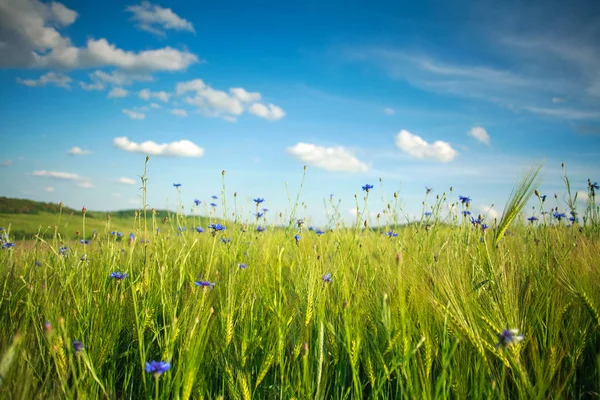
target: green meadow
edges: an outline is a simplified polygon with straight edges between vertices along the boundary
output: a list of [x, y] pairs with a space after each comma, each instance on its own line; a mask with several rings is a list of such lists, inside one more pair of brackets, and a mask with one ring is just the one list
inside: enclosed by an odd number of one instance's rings
[[[360, 211], [353, 227], [334, 223], [322, 231], [303, 225], [296, 200], [285, 217], [265, 214], [252, 223], [139, 210], [116, 215], [60, 209], [0, 213], [3, 241], [0, 257], [0, 399], [358, 399], [369, 398], [410, 399], [597, 398], [600, 393], [600, 229], [595, 185], [590, 181], [586, 209], [577, 212], [567, 177], [563, 217], [551, 196], [538, 193], [537, 170], [532, 170], [517, 184], [499, 220], [486, 220], [470, 213], [470, 199], [459, 199], [454, 194], [424, 195], [431, 212], [415, 223], [399, 225], [403, 214], [396, 194], [380, 218], [365, 221]], [[377, 187], [362, 191], [361, 208], [364, 212]], [[536, 220], [527, 220], [523, 207], [534, 200]]]

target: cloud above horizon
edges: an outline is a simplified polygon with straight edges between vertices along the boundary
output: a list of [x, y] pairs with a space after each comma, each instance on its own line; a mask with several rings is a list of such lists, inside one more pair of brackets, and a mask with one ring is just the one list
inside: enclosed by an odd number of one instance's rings
[[369, 171], [368, 165], [357, 158], [352, 151], [342, 146], [332, 147], [328, 147], [318, 146], [314, 144], [300, 142], [295, 145], [287, 148], [287, 152], [299, 160], [304, 162], [309, 165], [329, 171], [352, 172], [365, 172]]
[[117, 137], [113, 139], [113, 143], [116, 147], [129, 152], [143, 153], [149, 155], [171, 157], [202, 157], [204, 154], [204, 149], [198, 146], [192, 142], [187, 140], [183, 140], [167, 143], [159, 144], [150, 140], [139, 143], [130, 141], [127, 137]]
[[458, 153], [449, 143], [442, 141], [436, 141], [432, 143], [429, 143], [423, 139], [421, 137], [403, 129], [398, 134], [396, 137], [396, 146], [398, 149], [414, 158], [421, 159], [430, 159], [446, 163], [452, 161], [457, 157]]

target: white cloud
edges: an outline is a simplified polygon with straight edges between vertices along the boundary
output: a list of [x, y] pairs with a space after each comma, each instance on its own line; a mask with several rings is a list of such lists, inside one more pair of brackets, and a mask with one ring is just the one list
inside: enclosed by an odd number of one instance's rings
[[491, 225], [491, 224], [495, 219], [499, 222], [501, 215], [501, 213], [493, 208], [493, 206], [483, 205], [482, 204], [479, 208], [479, 213], [484, 217], [485, 221], [486, 224]]
[[310, 165], [327, 170], [332, 171], [359, 172], [365, 172], [370, 169], [365, 163], [361, 161], [348, 149], [340, 146], [336, 147], [324, 147], [313, 144], [300, 142], [293, 146], [287, 148], [287, 151], [296, 158]]
[[127, 109], [122, 109], [122, 112], [128, 116], [132, 119], [141, 120], [145, 119], [146, 115], [143, 113], [138, 112]]
[[87, 83], [83, 81], [78, 82], [80, 83], [81, 88], [87, 91], [101, 91], [105, 89], [105, 85], [103, 82], [99, 82], [99, 81], [91, 83]]
[[271, 120], [277, 120], [282, 118], [287, 114], [279, 107], [269, 103], [268, 107], [261, 103], [255, 103], [250, 106], [249, 110], [249, 114], [250, 113], [263, 118]]
[[182, 140], [170, 143], [159, 144], [152, 141], [145, 141], [141, 143], [132, 142], [126, 137], [116, 137], [113, 141], [115, 146], [126, 151], [131, 152], [143, 153], [149, 155], [179, 157], [202, 157], [204, 153], [204, 149], [187, 140]]
[[391, 108], [384, 108], [383, 112], [388, 115], [391, 115], [395, 114], [395, 110]]
[[49, 186], [44, 189], [47, 192], [54, 192], [55, 190], [56, 189], [52, 186]]
[[58, 2], [44, 3], [38, 0], [21, 0], [15, 1], [1, 0], [0, 11], [0, 43], [0, 67], [76, 68], [85, 68], [105, 66], [114, 66], [125, 70], [172, 71], [184, 70], [190, 65], [199, 61], [197, 56], [187, 51], [181, 51], [171, 47], [135, 52], [120, 49], [103, 38], [97, 39], [90, 38], [84, 47], [74, 47], [70, 38], [62, 35], [58, 30], [72, 24], [77, 19], [77, 13]]
[[138, 92], [139, 97], [145, 100], [150, 100], [151, 98], [155, 98], [160, 100], [164, 102], [168, 102], [171, 95], [171, 94], [168, 93], [164, 91], [153, 92], [148, 89], [143, 89]]
[[569, 108], [546, 108], [529, 106], [525, 106], [520, 109], [532, 112], [538, 114], [546, 115], [558, 118], [565, 119], [575, 120], [582, 119], [596, 119], [600, 118], [600, 112], [593, 110], [581, 110]]
[[0, 167], [10, 167], [13, 163], [13, 161], [8, 159], [0, 162]]
[[118, 71], [112, 71], [108, 73], [101, 70], [97, 70], [89, 74], [90, 79], [93, 83], [80, 82], [81, 87], [85, 90], [105, 90], [106, 84], [110, 84], [119, 87], [131, 84], [136, 81], [153, 81], [152, 75], [135, 73], [126, 73]]
[[577, 201], [580, 202], [586, 203], [589, 199], [589, 195], [587, 191], [578, 191], [576, 192], [577, 196]]
[[123, 184], [132, 185], [136, 184], [135, 183], [135, 181], [133, 179], [125, 177], [121, 177], [117, 179], [116, 178], [115, 182]]
[[72, 88], [68, 85], [72, 82], [72, 79], [68, 76], [62, 73], [48, 72], [36, 80], [34, 79], [25, 79], [17, 78], [17, 82], [30, 87], [46, 86], [48, 84], [52, 84], [56, 86], [68, 89]]
[[413, 157], [421, 159], [428, 158], [437, 160], [443, 162], [448, 162], [453, 160], [458, 155], [457, 151], [453, 149], [449, 143], [442, 141], [436, 141], [431, 144], [424, 140], [420, 137], [406, 130], [401, 130], [399, 134], [396, 137], [396, 146], [402, 151]]
[[61, 172], [57, 171], [37, 170], [32, 173], [33, 176], [42, 177], [61, 180], [73, 181], [79, 186], [83, 188], [89, 188], [93, 187], [93, 185], [89, 178], [83, 177], [75, 173]]
[[162, 107], [158, 104], [156, 103], [152, 103], [151, 102], [150, 107], [156, 109], [160, 108]]
[[109, 92], [108, 97], [111, 98], [119, 98], [126, 97], [128, 93], [128, 91], [120, 87], [115, 87]]
[[170, 111], [172, 115], [183, 117], [187, 117], [187, 111], [182, 109], [173, 109]]
[[474, 127], [469, 130], [468, 135], [472, 137], [478, 141], [487, 145], [490, 146], [490, 138], [485, 128], [481, 127]]
[[164, 30], [169, 29], [183, 31], [195, 32], [192, 23], [180, 17], [169, 8], [163, 8], [157, 5], [152, 4], [147, 1], [143, 1], [140, 5], [129, 6], [125, 9], [133, 14], [132, 19], [137, 22], [137, 27], [142, 30], [162, 36], [166, 35]]
[[73, 146], [67, 153], [70, 155], [87, 155], [91, 154], [91, 152], [87, 150], [83, 150], [83, 149], [77, 146]]
[[261, 94], [257, 92], [249, 92], [242, 88], [232, 88], [227, 92], [212, 88], [200, 79], [197, 79], [186, 82], [181, 82], [176, 85], [176, 94], [180, 96], [190, 92], [194, 92], [194, 96], [189, 96], [184, 99], [186, 103], [197, 107], [204, 115], [214, 117], [220, 117], [229, 120], [243, 114], [246, 110], [251, 113], [260, 117], [274, 120], [285, 117], [285, 112], [279, 107], [272, 104], [266, 105], [259, 103], [251, 103], [261, 99]]

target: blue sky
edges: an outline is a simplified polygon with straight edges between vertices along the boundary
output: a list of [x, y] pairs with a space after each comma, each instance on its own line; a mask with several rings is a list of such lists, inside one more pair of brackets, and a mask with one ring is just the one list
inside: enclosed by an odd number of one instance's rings
[[[230, 205], [235, 191], [244, 217], [251, 217], [254, 196], [266, 198], [265, 206], [275, 213], [290, 211], [286, 185], [294, 199], [306, 164], [307, 172], [301, 199], [307, 206], [299, 213], [316, 224], [326, 224], [324, 202], [333, 193], [344, 219], [351, 222], [358, 194], [362, 205], [362, 184], [374, 184], [368, 207], [375, 214], [397, 190], [407, 214], [419, 215], [428, 185], [437, 195], [454, 187], [453, 196], [471, 195], [475, 212], [500, 213], [514, 183], [535, 161], [544, 162], [542, 192], [559, 195], [552, 205], [564, 208], [561, 163], [565, 163], [575, 189], [585, 191], [587, 179], [600, 179], [600, 4], [596, 1], [540, 1], [306, 2], [299, 4], [268, 2], [121, 2], [0, 0], [0, 135], [1, 195], [64, 203], [72, 207], [105, 210], [140, 207], [139, 179], [146, 154], [150, 154], [148, 194], [149, 207], [174, 207], [179, 200], [188, 209], [196, 197], [208, 204], [213, 193], [221, 196], [222, 170], [226, 170], [226, 197]], [[181, 183], [180, 196], [172, 183]]]

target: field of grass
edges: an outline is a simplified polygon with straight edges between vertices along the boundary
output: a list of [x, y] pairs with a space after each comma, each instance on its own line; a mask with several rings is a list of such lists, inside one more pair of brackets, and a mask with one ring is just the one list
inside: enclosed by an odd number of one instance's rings
[[[206, 232], [198, 233], [189, 217], [176, 216], [173, 223], [162, 225], [160, 218], [149, 216], [148, 221], [131, 219], [123, 239], [85, 221], [85, 231], [99, 230], [87, 245], [71, 239], [63, 240], [52, 232], [0, 251], [0, 397], [14, 399], [104, 398], [108, 399], [363, 398], [495, 398], [594, 398], [600, 395], [600, 235], [594, 185], [590, 183], [590, 197], [583, 222], [553, 215], [537, 193], [539, 220], [528, 222], [521, 213], [525, 201], [534, 195], [535, 178], [532, 173], [516, 189], [500, 221], [478, 221], [476, 216], [465, 215], [470, 201], [440, 196], [427, 220], [392, 230], [388, 227], [366, 229], [362, 223], [353, 228], [332, 227], [324, 231], [310, 230], [291, 214], [291, 224], [258, 231], [256, 226], [220, 221], [226, 228], [202, 226]], [[84, 217], [69, 220], [69, 228], [83, 227]], [[454, 204], [450, 212], [440, 224], [442, 206]], [[9, 223], [17, 230], [22, 220], [11, 214]], [[393, 203], [388, 212], [401, 214]]]

